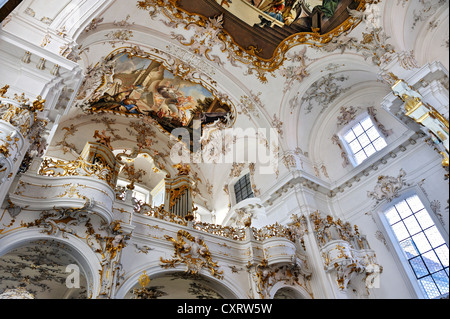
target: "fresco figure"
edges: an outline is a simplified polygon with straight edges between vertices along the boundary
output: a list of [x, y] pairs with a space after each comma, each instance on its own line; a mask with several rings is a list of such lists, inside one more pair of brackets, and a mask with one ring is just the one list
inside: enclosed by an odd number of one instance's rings
[[147, 116], [155, 119], [165, 131], [169, 132], [179, 127], [191, 127], [194, 119], [202, 121], [202, 125], [210, 124], [214, 120], [228, 119], [231, 112], [229, 105], [220, 103], [211, 92], [199, 84], [184, 80], [165, 69], [162, 63], [148, 59], [122, 53], [114, 57], [115, 63], [114, 72], [108, 86], [97, 88], [100, 90], [104, 88], [103, 95], [90, 103], [90, 113], [107, 112], [132, 116]]
[[341, 0], [323, 0], [323, 4], [319, 6], [317, 6], [313, 9], [319, 9], [323, 12], [325, 17], [331, 17], [333, 16], [340, 1]]

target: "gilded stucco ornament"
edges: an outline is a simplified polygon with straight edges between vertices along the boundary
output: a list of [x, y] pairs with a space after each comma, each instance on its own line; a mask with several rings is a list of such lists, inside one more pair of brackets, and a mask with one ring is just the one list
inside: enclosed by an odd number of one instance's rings
[[223, 271], [218, 270], [219, 266], [216, 262], [212, 261], [211, 254], [206, 244], [203, 239], [192, 235], [188, 232], [184, 230], [179, 230], [176, 239], [167, 235], [164, 236], [166, 240], [172, 242], [174, 249], [174, 254], [172, 259], [165, 259], [161, 257], [161, 267], [166, 268], [174, 268], [179, 264], [186, 264], [186, 272], [191, 274], [196, 275], [204, 268], [210, 271], [211, 275], [219, 279], [223, 279]]
[[135, 210], [135, 212], [140, 213], [140, 214], [167, 221], [177, 224], [181, 225], [186, 226], [187, 224], [186, 220], [177, 215], [176, 215], [165, 210], [163, 205], [156, 207], [152, 206], [148, 204], [143, 204], [138, 206]]
[[305, 289], [312, 298], [313, 295], [310, 284], [310, 280], [311, 274], [306, 266], [301, 263], [300, 260], [294, 257], [290, 263], [279, 265], [278, 264], [270, 265], [267, 259], [262, 259], [260, 263], [254, 264], [249, 263], [247, 266], [248, 270], [252, 273], [256, 284], [256, 291], [262, 300], [270, 297], [271, 288], [276, 284], [280, 282], [293, 286], [297, 285]]
[[377, 281], [383, 269], [377, 262], [375, 252], [371, 249], [365, 236], [361, 235], [357, 225], [352, 225], [348, 222], [344, 222], [340, 219], [335, 219], [329, 215], [325, 217], [317, 211], [309, 215], [310, 222], [313, 224], [314, 234], [318, 242], [324, 266], [324, 270], [335, 275], [337, 285], [340, 290], [344, 291], [348, 289], [350, 285], [361, 292], [369, 294], [369, 289], [376, 287], [373, 281]]
[[[340, 25], [326, 34], [321, 34], [315, 30], [308, 32], [295, 33], [288, 37], [279, 44], [271, 59], [263, 59], [257, 54], [262, 50], [254, 46], [244, 48], [237, 44], [231, 35], [224, 29], [223, 24], [222, 16], [214, 17], [206, 17], [199, 14], [194, 14], [180, 8], [177, 1], [169, 0], [144, 0], [137, 3], [137, 8], [147, 11], [152, 19], [159, 15], [163, 15], [170, 21], [162, 20], [167, 26], [174, 28], [181, 26], [188, 30], [193, 28], [196, 32], [190, 39], [186, 39], [183, 35], [172, 33], [172, 37], [177, 40], [182, 44], [190, 48], [192, 52], [204, 57], [220, 66], [225, 64], [218, 55], [212, 54], [215, 49], [219, 52], [223, 52], [227, 54], [228, 61], [234, 66], [238, 66], [242, 65], [247, 66], [247, 74], [255, 74], [262, 83], [267, 82], [267, 74], [274, 75], [274, 72], [281, 67], [287, 58], [286, 55], [290, 49], [298, 45], [304, 44], [313, 47], [320, 47], [331, 41], [337, 36], [350, 33], [361, 21], [360, 17], [351, 16]], [[360, 0], [356, 11], [365, 11], [368, 4], [377, 3], [377, 0]]]
[[399, 175], [396, 177], [381, 175], [378, 178], [377, 183], [373, 191], [368, 191], [367, 194], [368, 197], [376, 201], [376, 204], [384, 200], [390, 202], [395, 198], [399, 196], [399, 191], [408, 184], [405, 181], [406, 172], [402, 169], [400, 169]]
[[93, 164], [87, 162], [80, 158], [74, 161], [70, 161], [56, 160], [49, 158], [45, 158], [42, 163], [40, 168], [37, 174], [44, 176], [60, 177], [69, 176], [86, 176], [91, 177], [107, 182], [110, 186], [114, 187], [114, 177], [115, 173], [111, 169], [109, 166], [102, 165], [101, 163], [97, 163]]
[[119, 221], [113, 221], [110, 223], [90, 212], [94, 205], [94, 201], [87, 200], [82, 208], [63, 208], [55, 207], [50, 210], [42, 212], [31, 221], [20, 220], [20, 228], [36, 228], [46, 235], [53, 237], [62, 237], [70, 240], [72, 236], [86, 243], [89, 248], [97, 255], [100, 267], [99, 271], [101, 286], [98, 292], [91, 292], [91, 294], [98, 294], [100, 298], [110, 298], [113, 286], [118, 285], [123, 278], [123, 270], [120, 261], [122, 249], [126, 246], [127, 241], [131, 236], [123, 230]]
[[133, 299], [156, 299], [159, 297], [166, 295], [166, 293], [158, 289], [158, 287], [151, 287], [147, 288], [146, 286], [151, 282], [151, 280], [148, 276], [145, 271], [144, 271], [142, 275], [140, 276], [138, 280], [140, 287], [132, 290], [132, 294], [134, 295]]

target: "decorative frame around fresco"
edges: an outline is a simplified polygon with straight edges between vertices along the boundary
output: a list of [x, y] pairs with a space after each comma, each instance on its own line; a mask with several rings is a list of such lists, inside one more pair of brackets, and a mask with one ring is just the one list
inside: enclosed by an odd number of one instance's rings
[[[219, 94], [214, 85], [218, 83], [209, 78], [207, 82], [199, 76], [198, 78], [190, 78], [187, 80], [183, 75], [187, 74], [184, 63], [175, 58], [171, 58], [174, 62], [169, 64], [168, 60], [154, 54], [137, 50], [136, 47], [126, 47], [113, 50], [103, 61], [111, 61], [126, 55], [128, 59], [132, 59], [136, 58], [151, 61], [147, 64], [149, 65], [153, 62], [158, 63], [164, 69], [164, 73], [168, 72], [173, 77], [192, 84], [192, 87], [199, 86], [211, 94], [211, 96], [204, 96], [203, 99], [208, 98], [214, 98], [213, 102], [219, 103], [219, 108], [227, 106], [228, 110], [222, 117], [215, 118], [215, 120], [220, 119], [225, 126], [230, 127], [233, 125], [236, 118], [236, 110], [232, 102], [227, 99], [223, 94]], [[181, 126], [170, 125], [167, 120], [163, 120], [156, 118], [152, 112], [145, 114], [141, 112], [137, 113], [124, 112], [123, 109], [116, 110], [112, 109], [103, 109], [101, 108], [95, 109], [95, 105], [101, 102], [100, 101], [111, 88], [106, 84], [113, 83], [116, 75], [115, 69], [118, 67], [116, 65], [111, 74], [103, 74], [101, 83], [96, 89], [92, 95], [97, 96], [87, 102], [87, 107], [83, 109], [92, 114], [99, 113], [108, 113], [120, 115], [128, 117], [140, 118], [147, 117], [153, 120], [152, 122], [157, 125], [163, 133], [173, 137], [171, 130], [181, 127], [185, 128], [189, 131], [191, 139], [191, 146], [192, 146], [193, 134], [192, 122], [195, 118], [191, 117], [189, 124], [185, 126]], [[215, 122], [210, 118], [202, 121], [202, 128]], [[223, 123], [223, 120], [228, 113], [230, 122]], [[203, 112], [201, 117], [205, 118], [205, 112]], [[221, 100], [216, 96], [221, 95]], [[182, 69], [179, 65], [183, 64]]]

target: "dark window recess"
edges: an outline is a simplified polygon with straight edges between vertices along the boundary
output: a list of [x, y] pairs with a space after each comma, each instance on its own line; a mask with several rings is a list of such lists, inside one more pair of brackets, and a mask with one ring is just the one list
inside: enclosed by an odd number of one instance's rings
[[240, 203], [239, 202], [248, 198], [253, 198], [254, 196], [251, 185], [249, 174], [247, 174], [239, 179], [237, 183], [234, 186], [234, 190], [236, 199], [236, 203]]

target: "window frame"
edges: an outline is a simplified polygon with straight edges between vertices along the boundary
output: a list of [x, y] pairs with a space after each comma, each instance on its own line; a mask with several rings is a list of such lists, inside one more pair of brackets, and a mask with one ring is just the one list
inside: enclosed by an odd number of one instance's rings
[[406, 285], [412, 296], [421, 299], [428, 299], [427, 295], [423, 292], [419, 282], [408, 260], [404, 254], [403, 250], [385, 214], [385, 212], [398, 203], [412, 196], [417, 195], [428, 213], [434, 224], [443, 238], [449, 248], [449, 238], [448, 233], [431, 208], [428, 198], [418, 186], [411, 186], [403, 191], [400, 195], [393, 200], [389, 202], [385, 200], [378, 204], [373, 213], [374, 218], [379, 230], [383, 233], [389, 251], [396, 252], [391, 254], [403, 278]]
[[[133, 196], [135, 192], [140, 194], [145, 195], [145, 203], [149, 203], [151, 200], [151, 195], [149, 190], [145, 188], [135, 184], [135, 188], [132, 191], [133, 195], [131, 196], [136, 199], [138, 199], [134, 196]], [[116, 186], [125, 187], [131, 183], [127, 180], [123, 179], [118, 179], [116, 185]]]
[[[230, 187], [233, 191], [234, 197], [234, 205], [235, 205], [247, 199], [255, 197], [252, 186], [250, 172], [248, 171], [249, 172], [245, 172], [242, 174], [235, 180], [233, 182], [230, 186]], [[236, 188], [236, 186], [243, 178], [247, 177], [248, 175], [248, 183], [245, 184], [248, 185], [252, 195], [251, 197], [242, 198], [239, 202], [237, 199]]]
[[[359, 166], [363, 164], [387, 148], [389, 144], [388, 143], [387, 138], [378, 128], [376, 122], [372, 116], [366, 111], [362, 113], [355, 117], [355, 119], [345, 125], [337, 134], [347, 154], [349, 160], [354, 168]], [[355, 155], [352, 150], [349, 143], [345, 140], [344, 136], [355, 126], [363, 121], [365, 118], [369, 118], [371, 121], [375, 129], [380, 136], [385, 141], [386, 145], [383, 149], [377, 151], [369, 156], [358, 164]], [[373, 144], [371, 140], [369, 144]], [[355, 138], [358, 140], [358, 137]], [[366, 132], [366, 130], [363, 131]]]

